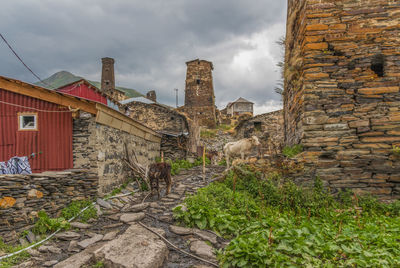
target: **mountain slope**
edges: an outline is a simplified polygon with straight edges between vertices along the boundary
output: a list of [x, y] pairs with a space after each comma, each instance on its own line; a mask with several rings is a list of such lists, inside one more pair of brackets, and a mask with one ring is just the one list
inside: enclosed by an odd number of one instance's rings
[[[55, 89], [67, 84], [80, 80], [85, 78], [77, 76], [69, 72], [65, 71], [60, 71], [43, 80], [44, 83], [40, 82], [40, 81], [35, 83], [35, 86], [36, 85], [51, 89]], [[143, 96], [141, 93], [133, 89], [126, 88], [122, 87], [117, 87], [115, 88], [119, 90], [125, 92], [126, 96], [129, 98]], [[101, 83], [96, 81], [89, 81], [88, 79], [88, 83], [89, 82], [95, 86], [100, 89], [101, 87]]]

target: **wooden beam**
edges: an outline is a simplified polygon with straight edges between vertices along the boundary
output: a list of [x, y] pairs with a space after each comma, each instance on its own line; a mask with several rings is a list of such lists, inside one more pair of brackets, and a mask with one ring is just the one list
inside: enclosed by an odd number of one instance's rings
[[38, 99], [61, 105], [66, 107], [77, 108], [86, 112], [93, 114], [97, 114], [96, 104], [84, 101], [81, 100], [75, 97], [63, 95], [54, 91], [51, 91], [47, 89], [36, 86], [31, 85], [20, 81], [11, 79], [7, 79], [3, 77], [0, 77], [0, 88], [8, 91]]

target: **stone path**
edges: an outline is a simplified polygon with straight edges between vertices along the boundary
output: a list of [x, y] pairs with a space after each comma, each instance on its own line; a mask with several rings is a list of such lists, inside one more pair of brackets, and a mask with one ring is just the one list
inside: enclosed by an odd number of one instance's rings
[[[50, 267], [61, 268], [92, 267], [102, 261], [105, 267], [129, 267], [150, 268], [161, 267], [165, 268], [186, 267], [196, 267], [200, 268], [213, 267], [205, 263], [171, 249], [156, 235], [138, 224], [139, 221], [167, 239], [181, 249], [199, 256], [216, 264], [215, 249], [223, 247], [228, 243], [213, 233], [205, 230], [191, 229], [177, 226], [173, 219], [172, 208], [181, 203], [186, 195], [194, 193], [200, 188], [206, 186], [215, 174], [220, 174], [224, 168], [215, 166], [207, 168], [206, 181], [203, 181], [200, 167], [185, 171], [173, 178], [174, 182], [171, 193], [166, 197], [162, 191], [162, 198], [158, 200], [157, 195], [149, 196], [143, 204], [142, 201], [148, 193], [139, 193], [106, 201], [98, 200], [96, 207], [100, 216], [88, 224], [74, 222], [71, 230], [57, 234], [55, 238], [36, 249], [29, 250], [32, 258], [16, 267]], [[129, 185], [123, 192], [127, 193], [132, 189]]]

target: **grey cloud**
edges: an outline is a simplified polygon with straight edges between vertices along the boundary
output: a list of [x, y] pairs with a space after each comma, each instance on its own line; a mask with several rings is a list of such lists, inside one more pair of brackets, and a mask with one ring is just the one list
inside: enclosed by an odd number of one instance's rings
[[[94, 80], [100, 80], [101, 57], [108, 56], [116, 59], [116, 77], [118, 85], [134, 88], [144, 93], [149, 89], [156, 89], [160, 101], [172, 105], [176, 104], [173, 88], [180, 88], [180, 104], [183, 104], [183, 96], [186, 66], [185, 62], [192, 59], [200, 58], [212, 61], [215, 65], [214, 78], [216, 100], [219, 107], [241, 96], [253, 100], [261, 107], [269, 100], [280, 100], [273, 91], [278, 75], [274, 65], [279, 57], [279, 48], [273, 44], [284, 32], [286, 1], [266, 0], [204, 0], [200, 1], [178, 0], [127, 1], [123, 0], [44, 0], [38, 1], [26, 0], [10, 1], [3, 3], [0, 12], [1, 31], [29, 66], [40, 76], [44, 78], [59, 70], [67, 70], [75, 74]], [[35, 78], [24, 69], [4, 44], [0, 42], [0, 74], [30, 82], [35, 82]], [[247, 61], [252, 71], [245, 72], [238, 62], [233, 62], [238, 56], [248, 52], [253, 58], [258, 52], [263, 55], [258, 58], [254, 58]], [[267, 35], [265, 43], [255, 44], [250, 41], [256, 34]], [[259, 45], [266, 45], [265, 49], [270, 55], [264, 55]]]

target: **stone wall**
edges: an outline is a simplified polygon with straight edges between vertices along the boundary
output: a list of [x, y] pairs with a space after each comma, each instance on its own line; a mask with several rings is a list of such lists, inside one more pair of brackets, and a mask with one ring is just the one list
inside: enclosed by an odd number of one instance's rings
[[215, 127], [216, 123], [215, 98], [214, 93], [212, 73], [213, 65], [211, 62], [199, 59], [187, 62], [187, 69], [185, 91], [185, 101], [184, 112], [192, 119], [196, 118], [201, 126]]
[[246, 120], [241, 121], [235, 129], [237, 138], [246, 138], [250, 137], [254, 135], [258, 137], [262, 143], [264, 148], [268, 149], [269, 154], [274, 153], [270, 150], [281, 148], [284, 143], [283, 110], [280, 110], [272, 112], [258, 115], [253, 117]]
[[74, 165], [75, 168], [88, 168], [95, 174], [97, 174], [99, 179], [98, 192], [100, 195], [105, 194], [131, 177], [131, 172], [124, 162], [125, 152], [124, 145], [126, 142], [129, 151], [135, 151], [139, 162], [143, 164], [147, 164], [155, 160], [160, 154], [160, 143], [154, 142], [105, 125], [96, 123], [94, 117], [86, 113], [81, 113], [79, 118], [74, 119], [73, 145]]
[[0, 175], [0, 235], [5, 242], [16, 241], [18, 238], [18, 234], [32, 226], [39, 211], [44, 210], [50, 215], [54, 217], [73, 200], [80, 200], [96, 197], [98, 182], [97, 175], [87, 170], [70, 170], [62, 172], [47, 172], [28, 175]]
[[173, 160], [182, 159], [186, 159], [188, 152], [188, 136], [182, 135], [174, 136], [176, 135], [169, 135], [163, 134], [161, 141], [161, 152], [163, 152], [164, 156], [164, 158]]
[[298, 143], [303, 144], [306, 153], [313, 159], [309, 164], [317, 167], [316, 173], [333, 189], [350, 188], [359, 193], [369, 192], [385, 198], [398, 198], [400, 187], [400, 162], [391, 152], [392, 145], [400, 145], [400, 95], [399, 90], [400, 74], [400, 2], [391, 0], [367, 0], [363, 1], [345, 0], [304, 0], [289, 2], [286, 43], [285, 87], [284, 96], [285, 142], [290, 145]]
[[134, 101], [124, 106], [127, 112], [127, 115], [133, 119], [139, 122], [155, 131], [160, 131], [178, 133], [183, 133], [188, 132], [188, 124], [185, 117], [179, 113], [162, 105], [158, 104], [149, 104], [141, 102]]

